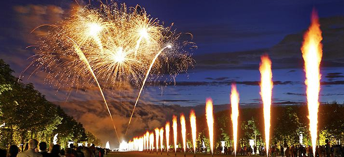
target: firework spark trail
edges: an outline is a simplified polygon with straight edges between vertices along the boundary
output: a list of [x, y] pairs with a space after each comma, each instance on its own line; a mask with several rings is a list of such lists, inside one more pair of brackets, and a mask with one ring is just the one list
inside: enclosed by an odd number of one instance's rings
[[261, 74], [261, 82], [260, 84], [261, 90], [260, 94], [262, 98], [263, 104], [264, 116], [265, 136], [266, 147], [267, 157], [269, 154], [269, 147], [270, 129], [271, 103], [272, 95], [272, 91], [273, 85], [272, 78], [271, 65], [271, 61], [268, 56], [269, 55], [264, 55], [260, 57], [262, 62], [261, 62], [259, 70]]
[[185, 118], [184, 114], [181, 114], [180, 116], [181, 130], [183, 146], [184, 154], [186, 153], [186, 125]]
[[169, 142], [170, 128], [170, 122], [167, 122], [165, 127], [166, 141], [166, 150], [168, 154], [169, 148]]
[[214, 150], [213, 152], [214, 144], [214, 124], [213, 107], [213, 103], [211, 98], [208, 98], [206, 101], [206, 116], [208, 128], [209, 134], [210, 149], [213, 156]]
[[163, 51], [167, 48], [172, 48], [171, 45], [169, 45], [165, 47], [158, 52], [153, 59], [150, 65], [143, 81], [141, 88], [140, 88], [138, 96], [134, 105], [134, 107], [131, 114], [127, 127], [125, 134], [126, 135], [128, 130], [131, 123], [132, 118], [136, 108], [138, 102], [141, 95], [143, 89], [145, 85], [147, 79], [154, 64], [156, 60]]
[[[196, 48], [195, 44], [187, 41], [181, 42], [177, 42], [181, 34], [176, 34], [175, 31], [171, 31], [171, 27], [165, 27], [156, 19], [151, 18], [145, 11], [138, 6], [129, 8], [124, 4], [119, 4], [116, 3], [109, 5], [102, 4], [99, 9], [92, 8], [87, 6], [83, 7], [74, 7], [71, 11], [71, 15], [60, 21], [54, 24], [48, 24], [42, 25], [34, 29], [33, 32], [43, 27], [47, 28], [36, 34], [39, 39], [35, 47], [35, 54], [32, 58], [33, 60], [29, 67], [35, 67], [34, 73], [39, 70], [46, 72], [46, 81], [60, 88], [70, 86], [71, 89], [87, 88], [92, 84], [95, 77], [97, 86], [101, 92], [104, 101], [106, 101], [103, 91], [100, 86], [103, 82], [109, 84], [108, 88], [119, 86], [125, 83], [131, 86], [136, 86], [140, 87], [139, 93], [132, 111], [125, 134], [126, 135], [142, 92], [150, 73], [155, 68], [166, 67], [162, 73], [169, 73], [171, 77], [187, 70], [194, 62], [189, 53], [182, 48], [190, 45], [190, 49]], [[167, 48], [171, 48], [173, 44], [175, 48], [173, 53], [161, 54]], [[107, 109], [114, 125], [112, 115], [106, 102]], [[114, 126], [117, 138], [119, 140], [116, 127]], [[92, 73], [84, 72], [91, 69]], [[157, 77], [161, 74], [158, 70]], [[162, 56], [160, 61], [157, 57]], [[69, 41], [73, 39], [73, 44]], [[88, 60], [86, 65], [84, 60]], [[171, 44], [167, 46], [167, 42]]]
[[194, 110], [191, 110], [190, 115], [190, 121], [192, 133], [192, 140], [193, 144], [194, 154], [196, 154], [196, 139], [197, 133], [196, 120], [196, 116]]
[[135, 59], [137, 55], [137, 53], [138, 52], [142, 39], [143, 38], [148, 39], [149, 34], [148, 33], [146, 28], [141, 28], [143, 29], [139, 30], [140, 35], [141, 35], [138, 40], [137, 43], [136, 47], [135, 48]]
[[87, 34], [93, 38], [101, 51], [102, 54], [104, 50], [103, 49], [103, 45], [101, 41], [101, 40], [98, 35], [101, 31], [103, 29], [102, 26], [96, 23], [89, 23], [88, 26], [89, 29], [88, 30], [89, 33]]
[[81, 61], [83, 61], [85, 63], [94, 79], [98, 87], [101, 94], [102, 98], [104, 102], [112, 122], [115, 132], [118, 142], [119, 143], [120, 143], [119, 138], [115, 124], [113, 119], [112, 114], [109, 108], [109, 106], [106, 100], [102, 89], [99, 83], [97, 78], [94, 73], [93, 70], [90, 65], [86, 57], [82, 51], [76, 43], [71, 39], [70, 40], [74, 43], [75, 51], [79, 57]]
[[231, 117], [232, 122], [233, 126], [233, 131], [234, 149], [234, 153], [236, 157], [237, 145], [238, 130], [238, 126], [239, 108], [239, 94], [236, 88], [236, 85], [234, 84], [232, 84], [231, 94], [230, 96], [232, 112]]
[[315, 154], [316, 147], [317, 131], [318, 116], [319, 102], [320, 82], [321, 78], [320, 69], [320, 65], [322, 57], [322, 43], [321, 45], [322, 38], [320, 26], [317, 14], [315, 10], [313, 10], [312, 15], [311, 24], [308, 30], [304, 35], [304, 40], [303, 45], [301, 49], [303, 58], [305, 63], [304, 65], [306, 76], [305, 83], [307, 87], [307, 98], [309, 115], [308, 117], [310, 121], [309, 128], [311, 135], [311, 139], [313, 151], [313, 154]]
[[177, 116], [173, 115], [172, 124], [173, 122], [173, 130], [174, 144], [175, 154], [176, 156], [176, 151], [177, 147], [176, 149], [177, 143]]

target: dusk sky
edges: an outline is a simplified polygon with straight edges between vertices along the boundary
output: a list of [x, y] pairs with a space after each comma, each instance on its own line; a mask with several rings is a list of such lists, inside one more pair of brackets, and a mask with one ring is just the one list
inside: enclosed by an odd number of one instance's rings
[[[240, 97], [240, 105], [260, 105], [259, 85], [260, 77], [259, 69], [260, 55], [268, 53], [272, 61], [273, 79], [274, 83], [273, 94], [273, 103], [283, 105], [300, 104], [306, 102], [302, 54], [300, 50], [304, 32], [309, 27], [312, 8], [316, 9], [320, 18], [320, 23], [323, 34], [323, 59], [321, 71], [322, 75], [322, 83], [320, 95], [320, 102], [335, 102], [344, 103], [344, 0], [285, 0], [281, 1], [261, 0], [223, 0], [219, 1], [197, 0], [122, 0], [116, 2], [125, 3], [129, 6], [141, 5], [154, 18], [158, 18], [166, 27], [174, 23], [172, 28], [181, 33], [193, 33], [193, 41], [197, 44], [198, 49], [191, 51], [196, 62], [193, 68], [189, 69], [187, 74], [182, 73], [176, 77], [176, 85], [160, 86], [147, 86], [143, 92], [141, 102], [153, 104], [192, 106], [201, 105], [205, 103], [206, 98], [211, 97], [216, 105], [229, 104], [229, 96], [231, 88], [231, 83], [236, 82]], [[0, 58], [4, 59], [15, 71], [15, 75], [19, 76], [30, 63], [29, 57], [34, 54], [31, 50], [25, 48], [34, 43], [30, 31], [38, 25], [57, 22], [67, 16], [70, 5], [76, 3], [72, 0], [14, 0], [1, 2], [0, 18], [2, 22], [0, 28]], [[46, 96], [49, 101], [58, 102], [71, 101], [87, 101], [102, 100], [97, 90], [79, 91], [73, 91], [68, 98], [66, 92], [43, 82], [45, 74], [34, 74], [29, 78], [31, 72], [24, 72], [23, 82], [33, 82], [36, 88]], [[112, 100], [120, 97], [121, 101], [132, 101], [137, 95], [137, 88], [134, 92], [124, 91], [119, 95], [113, 96], [110, 90], [106, 92], [107, 99]], [[92, 1], [93, 6], [99, 6], [98, 2]]]

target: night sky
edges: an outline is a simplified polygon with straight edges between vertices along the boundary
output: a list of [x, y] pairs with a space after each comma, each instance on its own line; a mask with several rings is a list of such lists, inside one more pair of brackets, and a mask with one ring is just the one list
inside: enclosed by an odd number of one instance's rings
[[[306, 101], [302, 55], [300, 49], [303, 39], [303, 34], [310, 24], [310, 16], [313, 8], [317, 9], [320, 19], [320, 23], [324, 38], [323, 43], [322, 81], [320, 101], [325, 103], [335, 101], [343, 104], [344, 96], [344, 0], [285, 0], [281, 1], [261, 0], [223, 0], [219, 1], [199, 0], [189, 0], [185, 1], [179, 0], [119, 0], [120, 4], [124, 2], [129, 6], [141, 5], [152, 17], [157, 18], [168, 26], [174, 22], [173, 28], [180, 32], [193, 34], [193, 40], [198, 46], [197, 50], [192, 51], [193, 57], [196, 61], [194, 68], [188, 70], [188, 74], [179, 74], [176, 79], [176, 85], [162, 86], [147, 86], [143, 92], [142, 102], [160, 105], [170, 105], [175, 104], [183, 106], [194, 106], [204, 104], [207, 97], [213, 98], [215, 105], [229, 104], [230, 85], [233, 81], [237, 83], [241, 105], [259, 105], [261, 101], [259, 93], [260, 74], [258, 69], [261, 55], [265, 53], [269, 54], [272, 60], [274, 86], [273, 91], [273, 103], [282, 105], [301, 104]], [[25, 48], [35, 42], [29, 33], [33, 28], [43, 23], [53, 23], [65, 17], [72, 4], [76, 4], [71, 0], [16, 0], [12, 1], [1, 1], [0, 20], [0, 57], [9, 63], [17, 76], [29, 65], [33, 52]], [[33, 82], [38, 90], [47, 96], [48, 100], [55, 102], [64, 102], [68, 96], [68, 102], [79, 101], [87, 101], [102, 100], [96, 90], [80, 91], [73, 91], [69, 97], [63, 89], [58, 91], [55, 87], [43, 82], [45, 74], [33, 74], [29, 79], [30, 73], [26, 72], [22, 78], [24, 82]], [[131, 101], [136, 96], [137, 90], [133, 92], [124, 92], [119, 96], [122, 101]], [[106, 95], [110, 99], [116, 99], [109, 90]], [[93, 2], [94, 7], [100, 4]], [[79, 117], [79, 121], [85, 122]]]

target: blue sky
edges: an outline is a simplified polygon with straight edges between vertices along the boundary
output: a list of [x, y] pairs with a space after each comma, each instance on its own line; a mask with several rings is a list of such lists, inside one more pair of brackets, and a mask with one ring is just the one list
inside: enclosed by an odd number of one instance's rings
[[[283, 84], [274, 86], [274, 101], [279, 102], [301, 102], [305, 100], [304, 92], [305, 88], [303, 83], [304, 75], [302, 68], [303, 64], [300, 49], [303, 31], [308, 28], [310, 21], [310, 16], [313, 6], [317, 10], [320, 17], [324, 19], [325, 23], [332, 26], [324, 28], [328, 35], [324, 37], [324, 41], [329, 41], [328, 47], [324, 42], [324, 56], [323, 81], [341, 81], [342, 71], [343, 47], [336, 45], [335, 50], [331, 45], [342, 40], [343, 30], [331, 28], [338, 25], [342, 29], [344, 22], [333, 22], [330, 18], [344, 16], [344, 1], [338, 0], [270, 1], [266, 0], [256, 1], [245, 0], [241, 1], [220, 1], [212, 2], [204, 0], [198, 1], [186, 1], [148, 0], [142, 1], [136, 0], [118, 1], [119, 3], [125, 2], [128, 6], [142, 5], [151, 16], [165, 22], [166, 27], [174, 22], [174, 28], [179, 32], [189, 32], [193, 34], [193, 41], [197, 43], [198, 49], [192, 52], [196, 61], [195, 67], [189, 70], [187, 74], [180, 74], [176, 79], [176, 86], [170, 85], [166, 87], [156, 86], [148, 86], [144, 91], [145, 95], [142, 100], [151, 101], [158, 104], [198, 105], [204, 103], [206, 97], [213, 97], [216, 104], [229, 104], [230, 82], [237, 82], [242, 104], [259, 104], [259, 86], [246, 83], [243, 81], [259, 81], [260, 77], [258, 69], [261, 54], [268, 53], [272, 59], [274, 81], [281, 81]], [[68, 0], [56, 1], [44, 1], [40, 0], [26, 1], [18, 1], [6, 1], [3, 6], [1, 20], [6, 22], [1, 28], [1, 40], [0, 55], [15, 69], [17, 76], [30, 63], [27, 59], [33, 53], [24, 48], [32, 43], [25, 38], [30, 35], [26, 29], [28, 24], [22, 23], [20, 16], [15, 9], [18, 6], [27, 7], [31, 5], [42, 6], [52, 5], [67, 11], [72, 1]], [[43, 76], [34, 76], [30, 79], [26, 79], [30, 74], [25, 73], [23, 80], [27, 82], [34, 82], [41, 91], [52, 101], [64, 101], [66, 98], [65, 94], [56, 94], [56, 89], [39, 81]], [[322, 86], [321, 94], [328, 95], [321, 97], [321, 101], [326, 102], [334, 101], [343, 102], [342, 93], [343, 84], [339, 82]], [[76, 92], [72, 94], [71, 99], [93, 99]], [[335, 74], [335, 78], [329, 79], [325, 76]], [[92, 1], [93, 6], [98, 6], [97, 2]], [[39, 22], [50, 21], [45, 19]], [[204, 85], [194, 85], [198, 83]]]

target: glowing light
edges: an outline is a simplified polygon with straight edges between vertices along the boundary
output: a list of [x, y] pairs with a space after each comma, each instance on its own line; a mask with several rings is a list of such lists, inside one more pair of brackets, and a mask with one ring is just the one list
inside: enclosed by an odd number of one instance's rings
[[191, 110], [190, 115], [190, 120], [192, 135], [192, 139], [193, 145], [194, 155], [196, 152], [196, 141], [197, 135], [196, 120], [196, 116], [194, 110]]
[[75, 51], [75, 52], [81, 61], [86, 65], [87, 69], [87, 71], [89, 71], [96, 83], [103, 100], [106, 107], [114, 128], [115, 132], [118, 141], [119, 143], [119, 137], [117, 131], [117, 129], [114, 122], [111, 111], [110, 112], [109, 106], [106, 100], [105, 96], [101, 87], [99, 83], [98, 79], [95, 74], [94, 71], [91, 66], [88, 60], [83, 52], [80, 48], [74, 41], [70, 39], [74, 44], [73, 46]]
[[145, 144], [146, 146], [146, 150], [149, 150], [149, 133], [148, 130], [145, 134], [146, 140], [145, 142], [147, 143]]
[[146, 28], [141, 28], [139, 31], [141, 37], [142, 37], [146, 39], [148, 39], [149, 36], [148, 31]]
[[165, 126], [165, 130], [166, 140], [166, 150], [168, 154], [169, 148], [169, 140], [170, 128], [170, 124], [168, 121]]
[[156, 146], [155, 144], [156, 150], [157, 153], [159, 149], [159, 137], [160, 131], [157, 127], [155, 130], [155, 134], [156, 138], [155, 137]]
[[123, 63], [126, 59], [126, 55], [123, 51], [123, 48], [121, 47], [119, 47], [118, 51], [115, 53], [114, 53], [112, 57], [114, 57], [112, 59], [117, 63]]
[[120, 144], [119, 147], [119, 151], [128, 151], [128, 143], [127, 142], [123, 140]]
[[169, 43], [166, 47], [170, 49], [172, 48], [172, 45], [170, 44]]
[[107, 141], [106, 146], [105, 148], [108, 149], [110, 149], [110, 146], [109, 141]]
[[56, 145], [58, 140], [57, 135], [58, 137], [58, 133], [56, 134], [55, 135], [53, 139], [53, 144]]
[[[193, 63], [191, 56], [187, 51], [179, 51], [177, 50], [186, 44], [178, 44], [179, 35], [174, 33], [170, 27], [165, 27], [153, 18], [151, 18], [143, 9], [139, 15], [136, 8], [130, 9], [124, 4], [114, 3], [110, 5], [102, 4], [99, 9], [87, 6], [83, 7], [77, 7], [69, 17], [55, 24], [51, 24], [49, 30], [39, 30], [45, 33], [35, 45], [37, 45], [33, 60], [30, 66], [35, 68], [35, 72], [41, 70], [47, 72], [47, 77], [48, 83], [54, 84], [60, 88], [65, 87], [73, 89], [85, 89], [96, 82], [104, 100], [105, 98], [100, 85], [102, 82], [115, 87], [124, 84], [128, 84], [141, 87], [125, 133], [126, 134], [141, 93], [151, 70], [154, 69], [158, 71], [163, 65], [167, 65], [171, 62], [178, 61], [174, 66], [168, 66], [167, 70], [173, 77], [179, 73], [187, 70], [186, 68]], [[173, 53], [161, 54], [166, 47], [166, 43], [172, 43], [177, 46]], [[117, 138], [119, 140], [115, 125], [114, 126]], [[39, 29], [38, 27], [32, 32]], [[160, 57], [164, 59], [157, 59]]]
[[234, 148], [234, 152], [236, 156], [237, 147], [238, 127], [239, 107], [239, 93], [237, 92], [236, 85], [234, 84], [232, 84], [231, 95], [230, 94], [231, 102], [231, 107], [232, 111], [231, 118], [233, 126], [233, 132]]
[[89, 36], [98, 36], [98, 35], [102, 30], [103, 29], [102, 26], [96, 23], [89, 23], [88, 26], [88, 32]]
[[[265, 134], [266, 152], [268, 152], [269, 152], [269, 147], [270, 127], [271, 105], [272, 93], [273, 84], [272, 80], [271, 63], [271, 62], [268, 56], [267, 55], [263, 55], [261, 58], [261, 62], [259, 70], [261, 74], [261, 82], [260, 84], [261, 90], [260, 94], [262, 98], [263, 103], [264, 117]], [[267, 157], [269, 154], [267, 153]]]
[[150, 150], [153, 151], [154, 143], [154, 133], [151, 133], [150, 136], [150, 141], [149, 139], [150, 143]]
[[321, 78], [320, 69], [320, 65], [322, 57], [322, 43], [321, 45], [322, 38], [319, 21], [317, 14], [315, 10], [313, 10], [311, 24], [306, 34], [305, 32], [303, 45], [301, 49], [303, 58], [305, 63], [304, 67], [305, 67], [306, 78], [305, 83], [307, 86], [307, 99], [309, 115], [308, 117], [310, 121], [309, 128], [311, 135], [312, 146], [313, 150], [313, 154], [315, 154], [317, 134], [318, 113], [319, 103], [320, 82]]
[[147, 133], [143, 134], [143, 150], [146, 150], [147, 148], [147, 138], [146, 134]]
[[211, 98], [208, 98], [206, 101], [206, 116], [208, 128], [209, 134], [210, 149], [212, 154], [215, 152], [213, 150], [214, 146], [214, 124], [213, 107], [213, 103]]
[[152, 61], [148, 69], [148, 71], [147, 71], [141, 87], [138, 94], [137, 98], [135, 102], [134, 107], [132, 111], [131, 115], [129, 119], [128, 126], [125, 133], [126, 136], [127, 131], [129, 128], [129, 126], [130, 124], [134, 113], [138, 102], [140, 98], [142, 92], [144, 88], [145, 84], [147, 80], [151, 70], [155, 62], [159, 56], [167, 47], [165, 47], [159, 51], [155, 56]]
[[161, 153], [163, 150], [163, 141], [164, 137], [163, 139], [164, 135], [164, 128], [162, 128], [164, 127], [160, 128], [160, 143]]
[[186, 123], [184, 114], [181, 114], [180, 119], [181, 127], [182, 141], [183, 139], [182, 143], [183, 141], [183, 145], [184, 155], [186, 152]]
[[176, 153], [177, 145], [177, 118], [174, 114], [173, 116], [172, 122], [173, 124], [173, 130], [174, 144], [175, 153]]
[[138, 142], [137, 150], [139, 151], [143, 151], [144, 146], [144, 142], [143, 137], [139, 137], [137, 141], [138, 141], [137, 144]]

